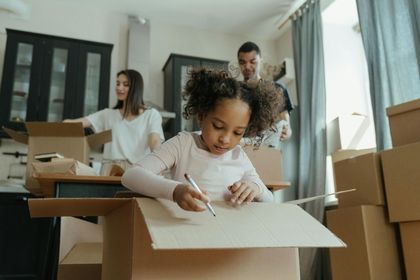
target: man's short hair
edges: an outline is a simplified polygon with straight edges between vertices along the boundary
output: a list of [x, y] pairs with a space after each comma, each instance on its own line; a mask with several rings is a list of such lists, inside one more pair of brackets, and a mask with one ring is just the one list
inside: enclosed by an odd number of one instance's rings
[[249, 52], [256, 51], [256, 53], [260, 56], [261, 56], [261, 52], [260, 49], [257, 44], [253, 43], [255, 42], [248, 41], [241, 45], [242, 46], [238, 49], [237, 56], [238, 58], [240, 52], [245, 52], [245, 53]]

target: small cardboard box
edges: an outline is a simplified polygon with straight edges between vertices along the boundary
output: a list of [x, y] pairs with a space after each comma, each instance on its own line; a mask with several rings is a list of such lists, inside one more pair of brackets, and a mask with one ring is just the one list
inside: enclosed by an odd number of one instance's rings
[[415, 222], [405, 222], [399, 224], [404, 258], [404, 262], [407, 280], [415, 280], [420, 279], [420, 267], [419, 263], [420, 255], [420, 220]]
[[338, 150], [345, 149], [369, 149], [376, 146], [375, 139], [375, 132], [370, 120], [367, 116], [355, 113], [350, 115], [339, 116], [327, 124], [327, 154], [331, 154]]
[[247, 145], [243, 147], [243, 148], [248, 157], [252, 163], [264, 184], [269, 185], [274, 185], [278, 183], [283, 181], [283, 172], [282, 155], [281, 151], [274, 148], [269, 147], [265, 146], [261, 146], [255, 149], [252, 145]]
[[393, 146], [395, 147], [412, 143], [420, 142], [420, 99], [416, 99], [411, 101], [394, 106], [388, 107], [386, 110], [388, 117], [391, 136]]
[[385, 210], [383, 206], [357, 206], [327, 211], [326, 215], [328, 228], [340, 237], [347, 244], [347, 248], [330, 249], [330, 256], [332, 275], [335, 280], [375, 279], [386, 280], [395, 280], [402, 279], [395, 229], [393, 224], [388, 223]]
[[75, 175], [94, 176], [98, 175], [94, 169], [89, 166], [78, 161], [74, 159], [66, 158], [61, 159], [54, 159], [49, 162], [32, 162], [33, 172], [33, 176], [36, 177], [38, 173], [48, 173], [68, 175]]
[[370, 153], [339, 161], [334, 163], [334, 174], [336, 189], [337, 191], [341, 191], [351, 189], [357, 189], [355, 191], [339, 197], [339, 207], [345, 207], [361, 205], [385, 205], [383, 180], [379, 154], [375, 153]]
[[388, 207], [389, 218], [391, 222], [415, 221], [420, 220], [420, 142], [394, 148], [389, 150], [383, 151], [381, 154], [385, 188]]
[[40, 194], [41, 192], [38, 182], [32, 176], [33, 168], [31, 162], [34, 162], [34, 154], [47, 153], [59, 153], [68, 158], [73, 158], [87, 164], [89, 163], [89, 156], [90, 148], [96, 147], [112, 140], [112, 134], [110, 130], [87, 136], [84, 135], [84, 130], [81, 123], [59, 123], [37, 122], [26, 122], [27, 134], [21, 133], [4, 127], [3, 130], [15, 140], [21, 143], [28, 144], [27, 168], [26, 177], [26, 188], [34, 194]]
[[322, 225], [298, 206], [290, 204], [264, 203], [251, 203], [237, 208], [225, 202], [212, 201], [212, 205], [217, 215], [215, 218], [207, 211], [198, 213], [185, 211], [171, 201], [146, 198], [118, 199], [82, 199], [32, 199], [28, 202], [32, 217], [104, 215], [104, 222], [102, 279], [233, 279], [299, 279], [299, 267], [297, 247], [341, 247], [346, 245]]

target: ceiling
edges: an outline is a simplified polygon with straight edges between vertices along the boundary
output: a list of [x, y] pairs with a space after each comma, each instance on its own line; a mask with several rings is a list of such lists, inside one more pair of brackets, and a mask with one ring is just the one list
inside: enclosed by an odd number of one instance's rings
[[141, 17], [150, 20], [153, 25], [153, 20], [163, 21], [167, 23], [182, 26], [186, 26], [229, 34], [242, 35], [256, 37], [262, 39], [274, 39], [280, 36], [278, 27], [283, 16], [298, 2], [303, 2], [300, 0], [191, 0], [56, 0], [65, 2], [80, 3], [80, 7], [97, 9], [100, 7], [111, 12], [118, 12]]

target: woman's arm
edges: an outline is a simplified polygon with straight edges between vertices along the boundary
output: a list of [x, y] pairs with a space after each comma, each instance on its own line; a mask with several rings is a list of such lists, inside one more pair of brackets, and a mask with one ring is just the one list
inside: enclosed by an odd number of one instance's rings
[[83, 117], [82, 118], [72, 119], [67, 119], [63, 120], [63, 122], [68, 123], [77, 123], [81, 122], [84, 128], [89, 127], [93, 126], [92, 125], [91, 123], [87, 118]]
[[159, 134], [157, 133], [150, 133], [148, 136], [148, 145], [151, 151], [153, 151], [160, 147], [161, 143], [161, 138]]

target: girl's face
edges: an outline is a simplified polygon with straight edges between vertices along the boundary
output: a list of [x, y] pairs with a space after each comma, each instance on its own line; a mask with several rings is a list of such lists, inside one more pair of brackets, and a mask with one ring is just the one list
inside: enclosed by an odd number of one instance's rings
[[120, 101], [125, 101], [127, 98], [129, 90], [129, 84], [128, 77], [124, 74], [120, 74], [117, 78], [115, 92], [116, 90], [117, 99]]
[[251, 112], [248, 104], [238, 99], [224, 99], [218, 102], [214, 110], [205, 115], [199, 116], [202, 132], [202, 137], [207, 147], [212, 154], [219, 155], [223, 154], [234, 148], [239, 142], [243, 136], [250, 120]]

